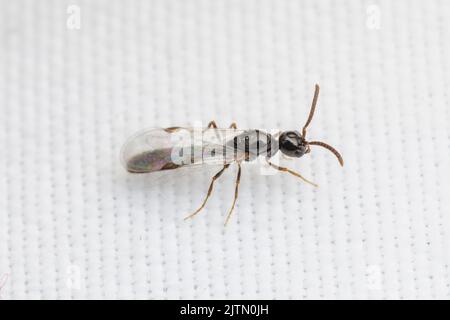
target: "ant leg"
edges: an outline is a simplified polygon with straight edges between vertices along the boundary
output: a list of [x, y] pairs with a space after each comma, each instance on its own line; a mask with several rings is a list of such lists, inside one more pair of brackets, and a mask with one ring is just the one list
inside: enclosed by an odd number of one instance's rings
[[230, 166], [230, 164], [226, 164], [219, 172], [214, 175], [212, 179], [208, 190], [207, 195], [202, 204], [195, 212], [188, 216], [184, 218], [185, 220], [191, 218], [193, 218], [196, 214], [202, 210], [206, 203], [212, 192], [215, 180], [219, 178], [225, 170], [226, 169]]
[[287, 172], [301, 179], [305, 182], [315, 187], [318, 187], [318, 185], [308, 180], [298, 173], [285, 167], [281, 167], [276, 165], [272, 163], [268, 160], [266, 160], [269, 165], [274, 168], [278, 170], [283, 172]]
[[207, 129], [213, 128], [217, 128], [217, 125], [215, 121], [213, 120], [211, 121], [210, 121], [207, 127]]
[[[204, 134], [207, 130], [212, 128], [217, 129], [218, 127], [215, 121], [213, 120], [211, 121], [210, 121], [206, 129], [205, 129], [201, 132]], [[222, 139], [219, 134], [217, 130], [216, 132], [216, 136], [217, 140], [218, 143], [222, 141]]]
[[[213, 119], [212, 121], [210, 121], [207, 127], [207, 129], [214, 128], [218, 128], [216, 123]], [[229, 128], [237, 129], [237, 126], [235, 122], [233, 122], [230, 126]]]
[[207, 129], [204, 129], [202, 133], [206, 132], [207, 130], [212, 128], [217, 129], [217, 125], [215, 121], [213, 120], [209, 122], [206, 128]]
[[228, 214], [224, 225], [226, 226], [229, 220], [234, 209], [235, 205], [238, 195], [239, 186], [241, 175], [241, 166], [240, 162], [237, 162], [238, 167], [238, 171], [236, 179], [235, 188], [235, 193], [233, 203], [231, 208]]

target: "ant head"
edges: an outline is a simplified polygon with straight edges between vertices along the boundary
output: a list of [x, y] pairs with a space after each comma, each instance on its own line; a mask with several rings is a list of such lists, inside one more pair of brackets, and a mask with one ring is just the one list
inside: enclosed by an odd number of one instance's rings
[[279, 138], [279, 150], [285, 155], [290, 157], [294, 157], [298, 158], [303, 156], [305, 153], [309, 153], [310, 151], [309, 145], [306, 141], [298, 131], [286, 131], [282, 132]]
[[319, 87], [316, 83], [314, 96], [313, 101], [311, 107], [309, 116], [302, 130], [301, 134], [297, 131], [287, 131], [282, 133], [279, 138], [279, 150], [284, 154], [291, 157], [300, 157], [305, 154], [310, 152], [310, 146], [313, 145], [320, 146], [327, 149], [333, 153], [337, 158], [341, 166], [343, 166], [343, 158], [336, 149], [325, 143], [318, 141], [306, 141], [306, 130], [313, 118], [315, 110], [319, 92]]

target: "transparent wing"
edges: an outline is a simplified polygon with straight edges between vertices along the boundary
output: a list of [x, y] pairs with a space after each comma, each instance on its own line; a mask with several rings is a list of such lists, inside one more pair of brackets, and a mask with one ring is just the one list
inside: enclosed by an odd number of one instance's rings
[[181, 127], [174, 127], [170, 128], [156, 128], [150, 129], [140, 132], [128, 139], [122, 149], [121, 156], [123, 165], [129, 172], [138, 173], [145, 173], [180, 168], [180, 167], [207, 164], [217, 165], [229, 163], [244, 157], [244, 151], [234, 147], [233, 142], [234, 137], [245, 132], [244, 130], [226, 129], [212, 129]]

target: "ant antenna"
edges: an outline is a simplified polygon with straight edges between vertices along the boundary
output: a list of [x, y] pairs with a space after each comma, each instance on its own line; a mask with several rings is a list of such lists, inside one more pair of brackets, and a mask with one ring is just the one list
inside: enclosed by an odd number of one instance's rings
[[341, 166], [344, 166], [344, 162], [342, 157], [338, 151], [329, 145], [325, 143], [317, 141], [311, 141], [313, 142], [308, 142], [308, 145], [315, 145], [320, 146], [327, 149], [333, 153], [337, 158]]
[[[304, 140], [306, 136], [306, 132], [307, 128], [311, 122], [315, 111], [319, 93], [320, 88], [318, 84], [315, 85], [315, 90], [313, 100], [311, 106], [310, 112], [307, 120], [302, 130], [302, 136]], [[320, 146], [332, 152], [337, 158], [341, 166], [345, 165], [344, 164], [343, 158], [337, 150], [331, 146], [325, 143], [318, 141], [313, 141], [311, 142], [305, 142], [309, 145], [315, 145]]]
[[318, 98], [319, 92], [320, 89], [318, 84], [316, 84], [315, 87], [315, 91], [311, 107], [309, 115], [307, 120], [302, 130], [302, 137], [305, 138], [306, 136], [306, 130], [309, 125], [311, 122], [315, 111]]

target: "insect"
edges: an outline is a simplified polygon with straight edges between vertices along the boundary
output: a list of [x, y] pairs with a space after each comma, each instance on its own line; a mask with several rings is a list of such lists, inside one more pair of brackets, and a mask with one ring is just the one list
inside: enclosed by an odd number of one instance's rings
[[336, 156], [342, 167], [344, 163], [343, 158], [335, 148], [323, 142], [306, 140], [307, 129], [311, 122], [314, 115], [319, 93], [319, 85], [316, 86], [308, 118], [301, 132], [295, 130], [279, 132], [273, 135], [258, 129], [248, 130], [238, 130], [235, 123], [232, 123], [228, 129], [218, 128], [214, 120], [206, 128], [176, 127], [150, 129], [139, 133], [130, 138], [125, 144], [122, 150], [122, 161], [127, 170], [131, 173], [147, 173], [164, 170], [173, 170], [181, 167], [208, 164], [223, 165], [222, 169], [212, 177], [207, 194], [199, 208], [184, 219], [193, 218], [203, 209], [213, 190], [215, 181], [234, 163], [238, 165], [238, 170], [235, 182], [235, 189], [233, 202], [225, 221], [225, 226], [228, 222], [234, 209], [238, 195], [241, 172], [241, 163], [253, 161], [260, 157], [264, 157], [269, 166], [277, 170], [291, 174], [312, 185], [318, 186], [305, 178], [299, 173], [288, 168], [279, 166], [269, 160], [279, 151], [285, 156], [293, 158], [299, 158], [311, 152], [310, 146], [319, 146], [329, 150]]

